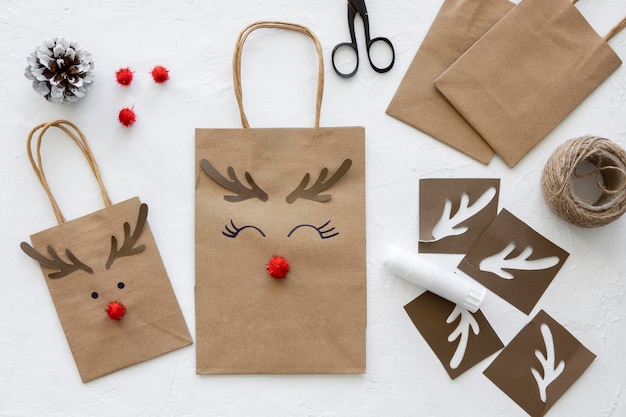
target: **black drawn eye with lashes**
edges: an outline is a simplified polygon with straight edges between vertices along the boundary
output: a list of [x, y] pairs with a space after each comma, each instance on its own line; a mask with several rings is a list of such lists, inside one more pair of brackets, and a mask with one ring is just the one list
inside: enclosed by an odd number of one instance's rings
[[318, 227], [310, 224], [302, 224], [295, 227], [289, 232], [288, 237], [290, 237], [294, 232], [300, 228], [307, 227], [312, 228], [318, 232], [319, 236], [323, 239], [328, 239], [336, 236], [340, 233], [335, 232], [335, 227], [329, 227], [331, 220], [329, 220], [322, 225]]
[[259, 228], [255, 226], [251, 225], [247, 225], [242, 227], [237, 227], [234, 223], [232, 219], [229, 224], [225, 225], [225, 230], [221, 232], [225, 236], [229, 238], [236, 238], [240, 232], [246, 229], [253, 229], [257, 231], [261, 236], [266, 237], [263, 231]]

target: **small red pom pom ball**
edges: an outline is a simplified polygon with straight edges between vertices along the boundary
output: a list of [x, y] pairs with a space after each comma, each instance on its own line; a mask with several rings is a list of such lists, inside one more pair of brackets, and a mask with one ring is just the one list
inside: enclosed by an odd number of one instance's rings
[[278, 256], [273, 256], [267, 265], [267, 271], [272, 278], [279, 279], [285, 278], [290, 269], [289, 263], [284, 257]]
[[133, 72], [129, 69], [131, 68], [125, 67], [127, 68], [122, 68], [117, 71], [116, 74], [116, 79], [119, 84], [123, 86], [127, 86], [132, 82], [133, 78]]
[[136, 119], [136, 115], [132, 109], [130, 108], [123, 108], [119, 113], [118, 118], [121, 124], [127, 127], [131, 126], [135, 123]]
[[119, 320], [125, 315], [126, 309], [121, 303], [117, 302], [111, 302], [107, 307], [105, 310], [111, 320]]
[[169, 71], [164, 67], [160, 65], [156, 65], [151, 72], [151, 74], [155, 82], [161, 84], [159, 83], [164, 83], [169, 80]]

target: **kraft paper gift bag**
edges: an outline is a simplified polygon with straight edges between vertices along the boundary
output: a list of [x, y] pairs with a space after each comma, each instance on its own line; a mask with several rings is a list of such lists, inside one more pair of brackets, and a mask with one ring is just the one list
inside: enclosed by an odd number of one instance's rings
[[[95, 159], [82, 132], [72, 122], [57, 120], [34, 128], [28, 138], [28, 156], [38, 178], [48, 196], [59, 225], [30, 236], [32, 245], [22, 241], [21, 247], [26, 254], [39, 262], [82, 381], [85, 382], [191, 344], [192, 340], [147, 221], [148, 207], [136, 197], [113, 205], [105, 188]], [[41, 155], [41, 146], [44, 135], [52, 126], [67, 134], [79, 147], [86, 158], [100, 188], [105, 208], [71, 221], [66, 221], [52, 193], [44, 172]], [[39, 131], [33, 155], [33, 137]]]
[[491, 147], [457, 111], [433, 85], [433, 81], [515, 5], [507, 0], [445, 0], [387, 109], [387, 114], [427, 134], [485, 164], [490, 161], [494, 153]]
[[[238, 38], [233, 61], [234, 83], [243, 129], [196, 129], [196, 172], [195, 213], [197, 374], [228, 374], [365, 373], [366, 290], [365, 225], [365, 174], [364, 131], [363, 127], [319, 128], [323, 83], [323, 62], [320, 43], [309, 29], [295, 24], [279, 22], [257, 22], [244, 29]], [[319, 68], [315, 128], [250, 128], [243, 107], [241, 83], [241, 57], [243, 46], [250, 33], [260, 28], [276, 28], [298, 31], [313, 39], [319, 58]]]
[[614, 30], [602, 39], [569, 0], [523, 0], [435, 80], [434, 84], [440, 91], [510, 167], [514, 166], [611, 74], [620, 66], [621, 60], [606, 42], [619, 30]]

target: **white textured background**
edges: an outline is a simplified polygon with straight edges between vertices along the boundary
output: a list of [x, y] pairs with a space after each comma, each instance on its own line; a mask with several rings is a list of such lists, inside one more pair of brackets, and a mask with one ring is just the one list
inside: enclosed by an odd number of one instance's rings
[[[422, 290], [386, 273], [381, 266], [384, 250], [392, 243], [417, 249], [418, 180], [431, 177], [501, 177], [501, 206], [508, 209], [545, 236], [569, 251], [570, 257], [533, 312], [543, 308], [599, 357], [549, 414], [553, 416], [625, 416], [624, 387], [626, 376], [625, 274], [626, 270], [626, 217], [601, 229], [582, 230], [557, 219], [542, 201], [539, 184], [542, 167], [557, 145], [570, 138], [590, 133], [626, 144], [626, 66], [621, 67], [513, 170], [496, 158], [486, 167], [384, 114], [385, 110], [443, 0], [368, 0], [372, 35], [391, 38], [398, 58], [392, 72], [380, 76], [368, 67], [363, 48], [358, 76], [347, 81], [334, 75], [329, 58], [333, 45], [348, 38], [344, 0], [78, 1], [1, 0], [0, 9], [0, 225], [0, 416], [103, 416], [107, 415], [174, 416], [214, 415], [219, 416], [525, 416], [525, 412], [481, 374], [492, 357], [452, 382], [402, 308]], [[138, 195], [151, 206], [150, 223], [190, 330], [194, 331], [193, 267], [194, 127], [240, 127], [231, 78], [231, 56], [237, 33], [255, 20], [284, 20], [308, 25], [319, 37], [325, 52], [326, 83], [322, 126], [366, 126], [367, 146], [368, 327], [367, 332], [367, 374], [346, 376], [195, 376], [195, 347], [189, 347], [82, 385], [38, 265], [20, 251], [19, 242], [56, 223], [51, 208], [27, 161], [24, 144], [28, 131], [37, 124], [61, 117], [74, 121], [87, 135], [114, 203]], [[244, 51], [244, 96], [252, 127], [312, 126], [316, 66], [314, 50], [306, 37], [286, 32], [255, 32]], [[89, 96], [73, 106], [54, 105], [37, 96], [23, 75], [26, 57], [40, 42], [56, 35], [74, 39], [93, 54], [98, 77]], [[67, 217], [74, 218], [100, 208], [97, 188], [77, 150], [67, 142], [45, 148], [46, 167], [52, 186]], [[490, 293], [482, 309], [506, 345], [530, 318]], [[626, 12], [625, 0], [581, 0], [578, 7], [600, 34], [609, 30]], [[134, 105], [139, 121], [126, 130], [115, 120], [119, 109]], [[172, 79], [163, 86], [154, 85], [148, 73], [156, 63], [169, 67]], [[126, 65], [135, 70], [135, 81], [126, 89], [115, 84], [114, 71]], [[430, 255], [430, 259], [451, 270], [461, 257]], [[626, 59], [626, 32], [610, 42], [622, 59]]]

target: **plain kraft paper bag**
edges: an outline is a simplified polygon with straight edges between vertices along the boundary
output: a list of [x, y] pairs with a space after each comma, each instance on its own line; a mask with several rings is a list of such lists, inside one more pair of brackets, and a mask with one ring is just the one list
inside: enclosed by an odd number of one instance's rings
[[486, 165], [492, 158], [494, 151], [464, 118], [456, 110], [434, 86], [433, 81], [510, 10], [515, 5], [507, 0], [445, 0], [387, 109], [387, 114], [433, 137]]
[[440, 91], [510, 167], [514, 166], [611, 74], [621, 65], [621, 61], [606, 41], [618, 31], [613, 31], [604, 38], [599, 36], [569, 0], [523, 0], [433, 82]]
[[[136, 197], [113, 205], [103, 184], [98, 166], [84, 136], [77, 127], [68, 121], [59, 120], [37, 126], [28, 137], [28, 155], [36, 174], [49, 198], [59, 225], [32, 235], [32, 246], [25, 242], [20, 245], [25, 253], [39, 262], [47, 285], [82, 381], [86, 382], [121, 369], [156, 357], [191, 344], [192, 340], [147, 221], [148, 207]], [[83, 152], [99, 185], [105, 208], [71, 221], [66, 221], [51, 191], [43, 169], [40, 149], [43, 136], [50, 127], [58, 128], [70, 136]], [[35, 158], [32, 151], [32, 137], [37, 130], [41, 131], [37, 140]]]
[[[257, 22], [244, 29], [240, 35], [233, 60], [235, 90], [244, 129], [196, 129], [196, 175], [195, 209], [197, 374], [232, 374], [365, 373], [366, 294], [365, 187], [364, 129], [360, 127], [319, 128], [323, 81], [323, 64], [320, 45], [312, 32], [305, 27], [284, 22]], [[258, 28], [277, 28], [299, 31], [314, 40], [320, 61], [315, 128], [250, 128], [243, 110], [240, 69], [243, 44], [250, 33]], [[289, 262], [289, 270], [284, 277], [269, 275], [271, 259]]]

